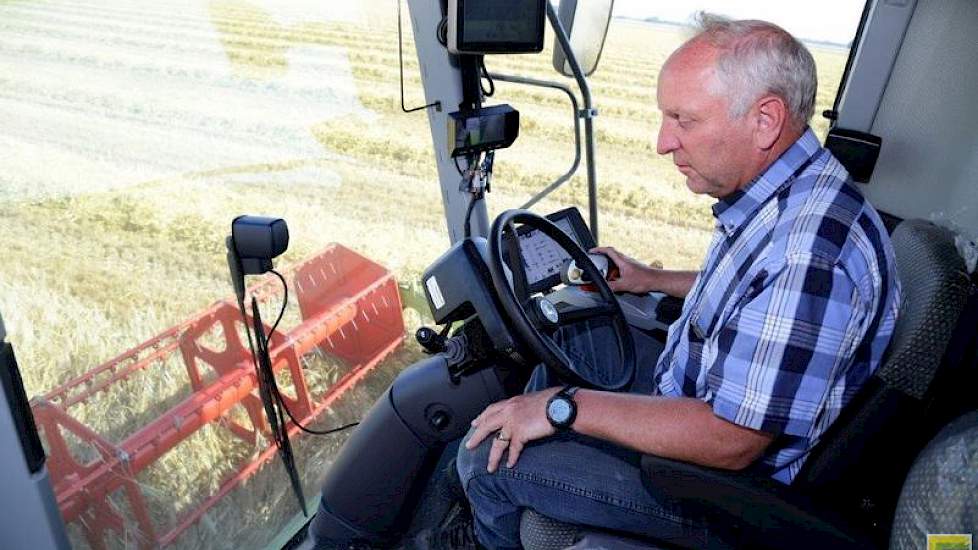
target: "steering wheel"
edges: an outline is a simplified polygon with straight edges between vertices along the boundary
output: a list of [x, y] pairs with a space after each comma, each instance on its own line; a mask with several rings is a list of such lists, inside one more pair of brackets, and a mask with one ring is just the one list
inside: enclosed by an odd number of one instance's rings
[[[634, 379], [636, 358], [633, 339], [624, 314], [616, 298], [603, 277], [582, 248], [565, 232], [548, 220], [526, 210], [508, 210], [495, 219], [489, 233], [489, 268], [495, 290], [512, 328], [542, 363], [557, 373], [565, 382], [580, 386], [614, 391], [626, 388]], [[516, 223], [535, 229], [551, 239], [577, 263], [590, 278], [601, 297], [599, 305], [564, 315], [559, 314], [553, 304], [543, 298], [531, 297], [517, 232]], [[618, 347], [620, 362], [618, 372], [611, 372], [606, 379], [597, 381], [586, 378], [575, 367], [575, 363], [553, 338], [560, 326], [591, 319], [609, 319]], [[512, 274], [512, 285], [507, 274], [507, 268]], [[504, 256], [504, 248], [508, 254], [508, 266]]]

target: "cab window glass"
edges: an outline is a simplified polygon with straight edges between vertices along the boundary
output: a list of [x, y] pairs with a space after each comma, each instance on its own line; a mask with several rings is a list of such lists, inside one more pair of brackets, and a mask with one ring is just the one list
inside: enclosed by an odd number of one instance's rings
[[[251, 424], [257, 402], [245, 400], [206, 420], [186, 413], [204, 410], [189, 402], [207, 389], [242, 387], [241, 356], [214, 369], [205, 348], [217, 355], [239, 353], [243, 336], [226, 307], [231, 296], [223, 242], [234, 217], [246, 213], [286, 218], [292, 243], [276, 264], [293, 286], [280, 333], [298, 335], [347, 298], [315, 295], [315, 277], [331, 277], [348, 264], [321, 259], [331, 253], [356, 262], [346, 290], [363, 290], [388, 270], [396, 279], [399, 301], [377, 291], [337, 330], [296, 351], [298, 364], [279, 370], [279, 383], [287, 397], [308, 396], [311, 426], [322, 429], [358, 420], [399, 371], [421, 357], [414, 344], [397, 346], [389, 332], [365, 344], [349, 339], [372, 321], [385, 325], [384, 307], [397, 308], [399, 337], [410, 337], [426, 316], [419, 275], [449, 244], [425, 113], [400, 112], [396, 14], [394, 1], [161, 0], [157, 2], [38, 0], [0, 1], [0, 220], [0, 308], [42, 431], [54, 488], [75, 548], [171, 545], [177, 548], [280, 546], [302, 524], [299, 508], [269, 439]], [[675, 268], [697, 268], [712, 227], [708, 200], [690, 194], [669, 160], [654, 155], [659, 115], [654, 102], [655, 78], [666, 56], [683, 40], [688, 13], [658, 11], [641, 0], [618, 0], [604, 54], [594, 79], [602, 242]], [[508, 102], [521, 111], [521, 136], [514, 147], [498, 153], [489, 205], [491, 214], [522, 204], [565, 171], [573, 161], [572, 110], [563, 93], [498, 82], [492, 102]], [[798, 8], [771, 2], [740, 2], [754, 10], [730, 15], [773, 19], [799, 35], [833, 44], [810, 44], [819, 66], [819, 111], [831, 106], [851, 38], [805, 34], [777, 14]], [[293, 444], [305, 494], [314, 509], [322, 476], [348, 432], [328, 437], [294, 436]], [[486, 59], [489, 70], [574, 84], [552, 71], [549, 33], [543, 55], [495, 56]], [[587, 216], [584, 164], [570, 182], [534, 208], [540, 213], [576, 204]], [[424, 104], [408, 15], [404, 12], [406, 106]], [[269, 325], [282, 301], [277, 279], [270, 277], [262, 312]], [[819, 10], [846, 19], [847, 9], [822, 4]], [[728, 3], [682, 6], [724, 12]], [[200, 427], [174, 439], [172, 431], [196, 422]], [[855, 7], [849, 33], [854, 34], [860, 6]], [[71, 497], [103, 492], [97, 500]]]
[[[286, 218], [292, 238], [288, 252], [275, 262], [290, 284], [290, 304], [277, 333], [313, 339], [282, 344], [278, 382], [294, 413], [319, 430], [358, 420], [398, 372], [421, 356], [416, 346], [395, 346], [422, 322], [413, 308], [400, 311], [396, 285], [402, 282], [401, 303], [417, 307], [417, 291], [408, 285], [447, 243], [426, 118], [401, 116], [398, 101], [396, 21], [392, 2], [275, 2], [263, 0], [165, 0], [161, 2], [16, 0], [0, 2], [0, 228], [0, 307], [39, 424], [53, 484], [73, 547], [257, 548], [276, 545], [301, 526], [299, 507], [271, 439], [252, 422], [265, 416], [255, 395], [235, 401], [234, 394], [254, 384], [245, 341], [231, 295], [224, 241], [234, 216], [252, 214]], [[349, 431], [326, 437], [292, 434], [295, 459], [311, 510], [315, 511], [322, 475]], [[268, 277], [261, 306], [267, 327], [274, 321], [282, 296], [277, 278]], [[342, 296], [316, 292], [322, 281], [342, 289]], [[397, 278], [392, 294], [378, 266]], [[408, 54], [408, 69], [417, 75], [416, 56]], [[322, 328], [336, 319], [345, 321], [329, 333]], [[372, 331], [385, 335], [356, 338]]]
[[[734, 3], [718, 1], [661, 3], [642, 0], [615, 0], [615, 10], [598, 68], [590, 80], [597, 111], [596, 126], [600, 244], [612, 245], [642, 260], [660, 262], [669, 268], [698, 269], [714, 225], [709, 207], [714, 199], [691, 194], [669, 156], [658, 156], [654, 150], [661, 117], [655, 95], [658, 73], [670, 53], [689, 37], [691, 16], [701, 10], [740, 19], [764, 19], [781, 25], [804, 42], [816, 60], [819, 85], [812, 127], [822, 140], [828, 132], [828, 122], [820, 113], [832, 108], [864, 4], [857, 0], [835, 0], [819, 6], [817, 14], [801, 9], [801, 4], [761, 0]], [[489, 215], [521, 205], [570, 167], [574, 159], [572, 107], [563, 92], [496, 82], [498, 101], [511, 103], [521, 111], [521, 135], [512, 148], [498, 153]], [[575, 88], [574, 80], [557, 75], [551, 67], [552, 36], [548, 34], [545, 53], [538, 56], [494, 56], [485, 58], [490, 71], [559, 81]], [[586, 172], [583, 163], [572, 180], [534, 208], [540, 212], [548, 212], [568, 203], [577, 205], [587, 218]]]

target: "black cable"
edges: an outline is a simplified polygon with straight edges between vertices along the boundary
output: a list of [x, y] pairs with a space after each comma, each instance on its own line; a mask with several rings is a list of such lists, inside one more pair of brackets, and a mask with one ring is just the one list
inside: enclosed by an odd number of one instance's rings
[[257, 362], [259, 369], [257, 373], [259, 384], [259, 390], [269, 424], [270, 431], [278, 449], [280, 457], [288, 474], [292, 488], [303, 512], [304, 516], [308, 517], [308, 512], [299, 474], [295, 463], [295, 459], [281, 407], [275, 398], [278, 392], [268, 347], [268, 341], [263, 329], [257, 299], [252, 295], [252, 311], [258, 355]]
[[359, 422], [354, 422], [338, 427], [320, 431], [321, 430], [315, 430], [302, 425], [292, 414], [283, 400], [283, 398], [279, 392], [278, 397], [278, 402], [284, 410], [287, 415], [300, 430], [307, 433], [315, 435], [327, 435], [339, 432], [359, 425]]
[[441, 45], [447, 48], [447, 21], [448, 21], [447, 17], [443, 17], [438, 26], [436, 32], [436, 38]]
[[471, 216], [474, 209], [474, 206], [477, 201], [483, 198], [483, 192], [473, 194], [469, 202], [466, 213], [464, 227], [464, 234], [465, 238], [471, 238]]
[[[270, 427], [275, 440], [281, 447], [283, 438], [287, 440], [287, 434], [284, 430], [283, 418], [280, 411], [276, 409], [277, 396], [279, 392], [271, 363], [268, 340], [263, 331], [259, 307], [256, 299], [252, 296], [252, 320], [254, 325], [257, 354], [256, 362], [259, 381], [259, 389], [266, 404], [266, 412], [269, 417]], [[266, 401], [271, 401], [270, 406]]]
[[482, 85], [482, 81], [480, 78], [480, 87], [484, 96], [489, 97], [493, 96], [495, 92], [495, 87], [494, 82], [487, 69], [485, 63], [484, 57], [480, 57], [480, 69], [482, 77], [488, 81], [489, 87], [488, 92]]
[[464, 233], [464, 237], [467, 239], [471, 237], [471, 226], [470, 221], [477, 195], [473, 194], [469, 202], [466, 213], [465, 218]]
[[[327, 435], [335, 433], [357, 426], [359, 422], [350, 423], [339, 427], [322, 430], [315, 430], [302, 425], [290, 411], [278, 388], [271, 365], [268, 342], [261, 330], [260, 313], [253, 297], [253, 307], [256, 333], [257, 349], [252, 337], [245, 313], [244, 302], [240, 300], [239, 304], [255, 369], [260, 385], [259, 389], [261, 394], [263, 384], [267, 388], [269, 396], [278, 409], [277, 419], [269, 419], [270, 425], [278, 424], [284, 428], [284, 416], [288, 416], [291, 420], [301, 431], [315, 435]], [[278, 317], [269, 334], [268, 338], [273, 334], [283, 315], [287, 302], [288, 290], [286, 281], [280, 273], [272, 270], [282, 283], [284, 291], [283, 305]], [[265, 363], [264, 358], [268, 358], [267, 367], [263, 369], [261, 365]], [[270, 413], [266, 408], [266, 414]], [[278, 434], [272, 434], [277, 438]], [[281, 415], [284, 410], [285, 415]]]
[[[284, 400], [275, 382], [273, 376], [272, 380], [273, 386], [273, 395], [281, 408], [297, 427], [302, 431], [315, 435], [327, 435], [345, 430], [359, 425], [359, 422], [350, 423], [336, 428], [332, 428], [325, 430], [315, 430], [302, 425], [291, 412]], [[270, 270], [282, 281], [284, 297], [283, 305], [278, 318], [270, 333], [272, 334], [280, 321], [284, 312], [287, 303], [288, 289], [286, 281], [282, 275], [274, 270]]]
[[486, 153], [483, 159], [481, 170], [484, 177], [484, 192], [487, 193], [491, 191], [491, 183], [493, 170], [495, 151], [491, 150]]
[[[477, 155], [475, 156], [470, 154], [465, 157], [468, 165], [468, 169], [470, 169], [474, 166], [477, 166], [480, 160]], [[453, 157], [453, 161], [458, 172], [463, 178], [466, 177], [466, 174], [458, 164], [458, 157]]]
[[401, 8], [401, 0], [397, 0], [397, 11], [398, 45], [400, 69], [400, 82], [401, 108], [403, 112], [410, 113], [429, 108], [434, 107], [440, 110], [441, 106], [441, 102], [437, 101], [418, 107], [409, 109], [405, 106], [404, 97], [404, 75], [403, 52], [403, 40]]
[[269, 339], [273, 336], [283, 316], [288, 303], [288, 286], [283, 276], [274, 269], [270, 272], [277, 276], [282, 283], [284, 295], [283, 296], [283, 300], [281, 308], [277, 318], [269, 332]]
[[468, 204], [464, 220], [464, 238], [470, 238], [472, 233], [471, 228], [471, 218], [476, 201], [484, 198], [485, 191], [481, 189], [473, 192], [471, 184], [475, 176], [475, 170], [479, 167], [482, 162], [482, 157], [479, 153], [465, 157], [468, 163], [470, 173], [467, 188], [472, 192], [472, 196]]
[[253, 364], [257, 376], [260, 372], [257, 356], [250, 329], [248, 322], [243, 297], [238, 300], [239, 308], [246, 333]]

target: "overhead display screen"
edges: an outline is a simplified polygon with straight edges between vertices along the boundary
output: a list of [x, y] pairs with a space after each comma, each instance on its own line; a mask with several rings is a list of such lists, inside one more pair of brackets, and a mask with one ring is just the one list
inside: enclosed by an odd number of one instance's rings
[[544, 34], [545, 0], [455, 0], [450, 3], [449, 40], [455, 53], [529, 53], [542, 51]]

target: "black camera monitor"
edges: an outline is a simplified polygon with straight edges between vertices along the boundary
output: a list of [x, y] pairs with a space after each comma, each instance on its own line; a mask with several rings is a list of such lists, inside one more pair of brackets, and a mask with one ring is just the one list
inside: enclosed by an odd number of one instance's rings
[[496, 54], [537, 53], [543, 50], [546, 0], [449, 0], [447, 20], [448, 28], [448, 48], [452, 54]]
[[[555, 241], [538, 230], [522, 225], [517, 230], [524, 268], [531, 293], [541, 292], [561, 284], [560, 272], [565, 263], [572, 258]], [[578, 210], [572, 207], [548, 215], [545, 217], [566, 233], [586, 251], [596, 246], [592, 235]], [[504, 256], [508, 260], [508, 253], [504, 252]]]
[[508, 105], [497, 105], [475, 110], [450, 113], [448, 120], [448, 140], [451, 157], [455, 157], [509, 147], [514, 143], [519, 133], [519, 112]]

